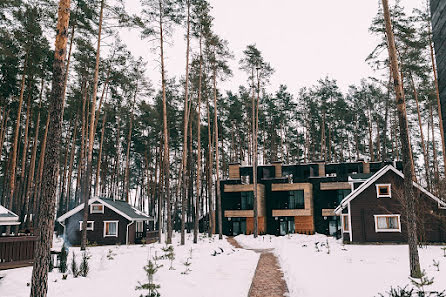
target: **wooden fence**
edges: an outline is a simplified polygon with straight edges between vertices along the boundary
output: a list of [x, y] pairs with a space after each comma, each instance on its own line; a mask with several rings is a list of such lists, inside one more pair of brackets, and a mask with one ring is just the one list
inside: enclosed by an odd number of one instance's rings
[[35, 251], [37, 236], [18, 236], [16, 237], [0, 237], [0, 270], [8, 269], [26, 266], [32, 265], [34, 257], [34, 251]]
[[158, 241], [159, 239], [159, 235], [158, 230], [154, 231], [147, 231], [146, 237], [147, 239], [147, 243], [153, 243]]

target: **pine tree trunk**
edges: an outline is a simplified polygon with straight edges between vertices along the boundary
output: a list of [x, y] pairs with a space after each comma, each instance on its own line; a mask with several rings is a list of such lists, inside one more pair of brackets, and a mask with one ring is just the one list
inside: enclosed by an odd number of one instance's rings
[[429, 106], [430, 122], [432, 138], [432, 142], [433, 148], [432, 147], [433, 153], [433, 157], [434, 165], [433, 163], [434, 171], [434, 179], [433, 185], [435, 185], [434, 192], [438, 193], [439, 172], [438, 166], [437, 153], [434, 125], [433, 112], [432, 103], [430, 103]]
[[[252, 70], [252, 115], [252, 165], [253, 171], [252, 169], [253, 189], [253, 202], [254, 224], [254, 238], [258, 237], [258, 210], [257, 203], [258, 205], [257, 196], [257, 155], [255, 150], [257, 137], [256, 124], [256, 101], [255, 94], [254, 71], [254, 67]], [[215, 65], [214, 68], [214, 105], [216, 102], [216, 88], [215, 83], [216, 77]], [[222, 202], [218, 201], [219, 205], [219, 230], [220, 232], [220, 224], [221, 211], [220, 207]], [[216, 156], [218, 149], [218, 136], [216, 136]], [[218, 163], [218, 158], [215, 162]], [[219, 232], [219, 239], [221, 234]]]
[[57, 188], [57, 181], [59, 165], [60, 143], [62, 128], [63, 98], [64, 64], [64, 59], [66, 52], [67, 38], [67, 34], [70, 12], [70, 0], [60, 0], [59, 5], [56, 42], [55, 43], [55, 58], [53, 64], [53, 75], [52, 90], [49, 102], [49, 114], [50, 122], [48, 132], [48, 149], [44, 152], [46, 156], [46, 160], [44, 170], [42, 193], [42, 200], [40, 204], [39, 234], [35, 253], [31, 285], [31, 297], [46, 297], [48, 286], [48, 276], [50, 257], [50, 249], [53, 237], [54, 223], [54, 209], [56, 200]]
[[216, 232], [215, 227], [215, 217], [213, 201], [213, 194], [212, 186], [213, 182], [212, 178], [213, 162], [213, 142], [211, 132], [211, 122], [209, 102], [207, 98], [206, 103], [207, 114], [208, 130], [208, 146], [207, 177], [207, 181], [208, 191], [207, 195], [208, 197], [209, 219], [209, 225], [208, 236], [210, 237]]
[[104, 112], [103, 117], [102, 124], [101, 137], [99, 151], [97, 166], [97, 169], [95, 181], [95, 188], [94, 192], [96, 196], [100, 195], [99, 190], [99, 180], [101, 165], [102, 157], [102, 153], [104, 137], [105, 130], [106, 116], [106, 112]]
[[404, 182], [404, 190], [406, 215], [406, 219], [408, 238], [409, 251], [410, 269], [410, 276], [418, 278], [421, 277], [421, 272], [417, 247], [418, 242], [417, 233], [417, 216], [415, 210], [415, 198], [413, 186], [413, 173], [410, 152], [410, 145], [408, 131], [406, 110], [406, 106], [403, 94], [403, 89], [400, 76], [395, 43], [392, 27], [388, 3], [388, 0], [382, 0], [388, 45], [389, 57], [393, 74], [394, 84], [396, 96], [396, 101], [400, 130], [401, 144], [403, 164]]
[[130, 153], [131, 141], [133, 125], [134, 111], [137, 93], [137, 86], [134, 95], [132, 109], [130, 117], [129, 130], [129, 131], [127, 139], [126, 162], [125, 177], [125, 199], [128, 204], [129, 202], [129, 194], [130, 186], [129, 175], [130, 157]]
[[[25, 81], [27, 69], [28, 58], [28, 54], [25, 55], [24, 65], [21, 82], [21, 86], [19, 99], [17, 113], [16, 123], [14, 131], [14, 137], [12, 147], [12, 155], [10, 163], [11, 166], [10, 171], [9, 196], [8, 194], [8, 209], [12, 209], [13, 204], [13, 200], [15, 188], [16, 172], [17, 157], [18, 145], [19, 131], [21, 120], [21, 112], [23, 101], [25, 85]], [[11, 227], [9, 224], [6, 228], [6, 235], [10, 234]]]
[[65, 212], [69, 211], [69, 206], [71, 198], [72, 175], [73, 169], [74, 159], [76, 148], [77, 126], [78, 128], [78, 115], [76, 115], [75, 123], [72, 141], [71, 145], [70, 160], [69, 164], [68, 177], [66, 195], [65, 194], [66, 199]]
[[369, 150], [371, 161], [372, 162], [376, 161], [375, 160], [374, 155], [373, 141], [372, 130], [373, 129], [372, 125], [371, 112], [369, 108], [368, 113], [368, 122], [369, 140]]
[[418, 96], [418, 94], [412, 74], [410, 74], [411, 83], [415, 100], [416, 104], [417, 111], [418, 121], [420, 132], [420, 136], [423, 153], [424, 160], [425, 174], [426, 181], [428, 186], [428, 190], [431, 191], [430, 177], [429, 170], [429, 161], [425, 143], [424, 139], [424, 135], [420, 110]]
[[200, 34], [199, 44], [200, 50], [199, 55], [200, 53], [199, 77], [198, 90], [197, 115], [197, 161], [196, 184], [196, 192], [195, 209], [194, 232], [194, 236], [193, 241], [195, 244], [198, 242], [199, 216], [199, 211], [201, 192], [201, 108], [202, 86], [202, 67], [203, 63], [202, 52], [202, 38]]
[[95, 129], [95, 119], [97, 93], [99, 70], [100, 55], [101, 39], [103, 16], [103, 12], [105, 3], [105, 0], [102, 0], [101, 3], [99, 22], [98, 38], [96, 56], [96, 61], [93, 85], [93, 89], [92, 100], [90, 108], [91, 111], [89, 129], [88, 145], [87, 166], [87, 171], [83, 180], [83, 191], [82, 191], [84, 203], [83, 214], [82, 231], [81, 246], [81, 250], [85, 250], [87, 241], [87, 230], [88, 208], [89, 208], [88, 203], [90, 199], [91, 189], [92, 163], [93, 156], [93, 152]]
[[188, 108], [189, 84], [189, 64], [190, 42], [190, 0], [187, 0], [187, 24], [186, 47], [186, 64], [185, 87], [184, 109], [183, 132], [183, 138], [182, 165], [182, 176], [181, 195], [182, 199], [181, 206], [181, 245], [185, 245], [185, 235], [186, 213], [186, 194], [187, 188], [186, 189], [187, 178], [187, 151], [188, 121], [189, 117]]
[[159, 0], [159, 6], [160, 16], [159, 20], [160, 38], [160, 48], [161, 70], [162, 91], [163, 105], [163, 125], [164, 147], [164, 155], [163, 159], [164, 163], [164, 184], [165, 184], [163, 193], [165, 197], [167, 212], [166, 210], [167, 219], [167, 234], [166, 243], [171, 245], [172, 239], [172, 232], [171, 209], [170, 184], [169, 185], [170, 175], [170, 168], [169, 146], [168, 142], [169, 138], [167, 123], [167, 109], [166, 86], [165, 74], [164, 55], [164, 48], [163, 25], [163, 11], [162, 0]]

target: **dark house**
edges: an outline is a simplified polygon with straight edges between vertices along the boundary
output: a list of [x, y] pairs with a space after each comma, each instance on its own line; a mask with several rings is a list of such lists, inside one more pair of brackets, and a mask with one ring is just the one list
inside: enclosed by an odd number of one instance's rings
[[[154, 219], [132, 207], [126, 201], [103, 198], [93, 198], [89, 200], [89, 209], [87, 225], [87, 240], [92, 243], [96, 243], [100, 245], [129, 244], [140, 243], [142, 239], [146, 238], [148, 222]], [[58, 218], [57, 220], [64, 228], [64, 234], [71, 245], [79, 245], [81, 237], [81, 230], [83, 218], [83, 213], [84, 203], [71, 210]]]
[[[404, 203], [404, 192], [403, 188], [404, 174], [389, 164], [364, 181], [351, 180], [352, 184], [356, 184], [356, 189], [342, 200], [341, 204], [336, 208], [335, 213], [341, 217], [343, 240], [350, 243], [384, 242], [402, 243], [407, 242], [407, 236]], [[416, 200], [418, 234], [420, 242], [446, 242], [446, 202], [442, 201], [415, 182], [413, 183]]]
[[[336, 236], [341, 236], [341, 225], [340, 218], [334, 214], [334, 210], [339, 204], [352, 190], [354, 185], [349, 182], [353, 176], [368, 177], [390, 163], [401, 168], [401, 162], [379, 162], [369, 163], [360, 161], [347, 163], [326, 163], [322, 162], [305, 164], [295, 164], [285, 165], [280, 162], [258, 166], [257, 176], [258, 210], [259, 215], [258, 219], [259, 233], [282, 235], [289, 233], [296, 233], [311, 234], [318, 233]], [[243, 166], [236, 163], [229, 165], [229, 175], [227, 179], [221, 181], [221, 188], [223, 219], [223, 233], [227, 235], [248, 234], [253, 233], [254, 220], [253, 209], [253, 183], [252, 166]]]

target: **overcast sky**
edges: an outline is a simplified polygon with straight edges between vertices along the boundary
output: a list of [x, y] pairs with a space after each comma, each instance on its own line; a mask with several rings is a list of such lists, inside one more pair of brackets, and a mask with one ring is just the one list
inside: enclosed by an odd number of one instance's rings
[[[211, 0], [215, 32], [229, 42], [229, 46], [235, 57], [231, 64], [234, 76], [227, 81], [220, 84], [223, 89], [236, 91], [241, 84], [246, 84], [246, 75], [238, 69], [238, 62], [246, 45], [255, 43], [264, 56], [265, 60], [271, 63], [275, 71], [270, 83], [269, 91], [276, 90], [280, 84], [286, 84], [294, 95], [300, 87], [313, 85], [318, 79], [327, 76], [336, 79], [342, 90], [346, 91], [350, 84], [358, 83], [361, 78], [376, 75], [364, 60], [377, 44], [377, 37], [372, 36], [368, 31], [371, 21], [376, 14], [381, 0], [314, 0], [310, 1], [298, 0]], [[185, 45], [183, 28], [177, 28], [172, 43], [168, 48], [166, 65], [169, 77], [183, 75], [185, 70]], [[141, 56], [149, 61], [148, 75], [157, 88], [159, 85], [159, 70], [154, 56], [150, 51], [147, 41], [141, 41], [138, 32], [130, 31], [123, 34], [122, 38], [136, 56]], [[422, 5], [426, 0], [401, 0], [402, 5], [409, 11]], [[138, 10], [137, 0], [127, 0], [129, 8], [135, 14]]]

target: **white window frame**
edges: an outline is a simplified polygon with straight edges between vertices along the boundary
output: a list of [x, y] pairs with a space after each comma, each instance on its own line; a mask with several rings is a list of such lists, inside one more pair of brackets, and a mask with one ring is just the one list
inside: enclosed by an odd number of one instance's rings
[[[391, 198], [391, 184], [376, 184], [376, 190], [377, 198]], [[389, 194], [385, 195], [380, 195], [379, 192], [379, 187], [383, 187], [381, 186], [385, 186], [389, 188]]]
[[[94, 221], [87, 221], [87, 229], [85, 230], [90, 231], [94, 231]], [[79, 221], [79, 226], [80, 224], [79, 230], [82, 231], [82, 225], [83, 221]], [[91, 227], [89, 227], [89, 224], [91, 224]]]
[[[118, 220], [115, 220], [111, 221], [104, 221], [104, 226], [103, 237], [118, 237], [119, 229], [118, 230], [119, 225], [119, 221]], [[106, 224], [109, 223], [116, 223], [116, 234], [114, 235], [107, 235], [106, 232]]]
[[[375, 232], [379, 233], [382, 232], [400, 232], [401, 234], [401, 222], [400, 215], [398, 214], [384, 214], [382, 215], [374, 215], [375, 227]], [[378, 218], [380, 218], [381, 217], [397, 217], [398, 223], [398, 228], [394, 229], [382, 229], [378, 228]]]
[[[351, 228], [349, 218], [349, 214], [342, 213], [344, 214], [341, 215], [341, 219], [342, 229], [343, 233], [349, 233]], [[346, 221], [348, 225], [348, 228], [350, 229], [347, 230], [344, 228], [345, 224]]]
[[[90, 204], [90, 214], [101, 213], [102, 213], [103, 215], [104, 211], [105, 206], [103, 204], [99, 203], [94, 203]], [[98, 206], [96, 205], [100, 205], [102, 206], [102, 210], [100, 211], [93, 211], [93, 206]]]
[[[135, 224], [135, 228], [136, 232], [144, 232], [144, 222], [142, 221], [136, 221]], [[138, 231], [138, 224], [141, 228], [141, 231]]]

